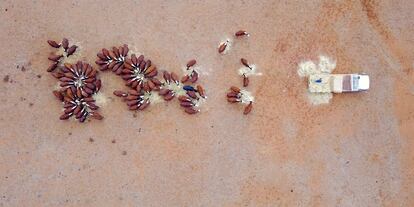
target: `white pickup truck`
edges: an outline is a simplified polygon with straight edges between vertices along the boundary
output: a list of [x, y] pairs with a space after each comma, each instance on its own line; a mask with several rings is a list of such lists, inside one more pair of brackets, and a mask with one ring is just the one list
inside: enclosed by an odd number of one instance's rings
[[365, 74], [313, 74], [315, 75], [310, 75], [308, 80], [309, 82], [309, 91], [316, 93], [327, 93], [332, 92], [334, 93], [353, 92], [365, 91], [369, 89], [370, 81], [369, 76]]

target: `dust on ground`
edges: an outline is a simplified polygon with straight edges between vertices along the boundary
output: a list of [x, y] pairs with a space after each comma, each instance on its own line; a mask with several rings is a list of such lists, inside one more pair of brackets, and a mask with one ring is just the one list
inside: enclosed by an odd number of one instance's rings
[[[309, 78], [310, 75], [321, 74], [331, 74], [331, 73], [336, 67], [336, 61], [329, 57], [328, 56], [320, 55], [319, 57], [319, 61], [320, 62], [316, 63], [310, 60], [305, 61], [300, 63], [298, 67], [298, 71], [297, 72], [300, 77], [305, 78]], [[319, 93], [309, 92], [308, 90], [307, 95], [308, 99], [311, 104], [315, 105], [324, 104], [328, 104], [332, 98], [333, 96], [331, 92]]]

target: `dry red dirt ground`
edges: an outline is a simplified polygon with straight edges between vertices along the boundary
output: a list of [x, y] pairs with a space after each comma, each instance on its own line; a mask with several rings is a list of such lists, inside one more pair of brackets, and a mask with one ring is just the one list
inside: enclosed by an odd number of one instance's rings
[[[0, 206], [414, 206], [414, 200], [414, 3], [410, 0], [390, 1], [354, 0], [262, 1], [170, 1], [166, 0], [140, 1], [41, 1], [1, 0], [0, 5], [0, 78]], [[65, 36], [78, 43], [83, 60], [92, 63], [96, 60], [96, 54], [101, 48], [127, 44], [135, 51], [148, 57], [161, 69], [167, 69], [179, 73], [189, 59], [195, 58], [202, 71], [200, 81], [206, 88], [208, 100], [199, 114], [192, 116], [185, 114], [175, 101], [151, 106], [145, 111], [134, 114], [111, 91], [124, 88], [121, 79], [108, 72], [99, 74], [103, 82], [102, 94], [106, 101], [100, 110], [106, 119], [82, 124], [72, 121], [60, 121], [61, 106], [51, 93], [57, 81], [46, 72], [49, 63], [47, 57], [51, 50], [46, 41], [50, 39], [59, 40]], [[329, 105], [312, 106], [306, 98], [306, 82], [297, 75], [298, 62], [316, 58], [322, 54], [334, 58], [337, 62], [335, 73], [367, 72], [371, 78], [371, 91], [364, 93], [335, 95]], [[251, 77], [249, 89], [255, 96], [254, 110], [247, 116], [243, 116], [242, 108], [226, 102], [225, 95], [230, 85], [241, 85], [241, 79], [237, 75], [241, 56], [257, 65], [263, 76]], [[231, 36], [240, 28], [252, 33], [249, 38], [235, 41], [226, 55], [218, 55], [217, 48], [221, 40]]]

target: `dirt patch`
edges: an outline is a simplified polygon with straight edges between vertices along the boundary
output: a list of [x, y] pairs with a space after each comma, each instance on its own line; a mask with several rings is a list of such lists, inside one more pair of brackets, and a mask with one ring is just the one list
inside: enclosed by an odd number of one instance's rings
[[408, 73], [411, 68], [411, 60], [407, 57], [409, 57], [410, 51], [406, 51], [401, 47], [400, 43], [390, 30], [388, 26], [380, 19], [379, 14], [381, 8], [379, 1], [369, 0], [361, 0], [362, 8], [364, 13], [365, 12], [369, 22], [374, 30], [379, 34], [384, 41], [392, 55], [395, 58], [400, 62], [403, 68], [404, 72]]
[[[414, 149], [414, 138], [413, 140], [414, 132], [414, 95], [410, 91], [409, 87], [409, 83], [400, 82], [396, 82], [395, 89], [395, 96], [394, 107], [395, 113], [399, 123], [399, 130], [402, 137], [404, 141], [402, 148], [403, 153], [401, 153], [402, 157], [401, 158], [402, 166], [404, 166], [403, 173], [404, 175], [403, 180], [403, 185], [401, 189], [401, 194], [412, 193], [412, 186], [414, 186], [414, 153], [412, 149]], [[410, 203], [414, 203], [414, 197], [409, 196]]]
[[3, 79], [4, 82], [9, 82], [10, 78], [10, 76], [9, 75], [5, 75]]

